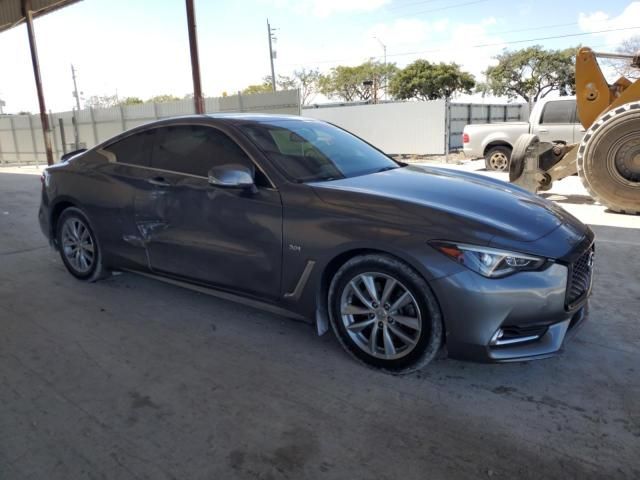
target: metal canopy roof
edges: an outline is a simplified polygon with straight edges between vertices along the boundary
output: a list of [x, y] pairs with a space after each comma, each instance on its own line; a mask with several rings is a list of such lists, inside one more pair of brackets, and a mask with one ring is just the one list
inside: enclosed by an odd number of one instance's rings
[[[23, 0], [0, 0], [0, 32], [10, 29], [22, 23], [25, 19], [22, 8]], [[79, 1], [81, 0], [31, 0], [31, 4], [30, 9], [32, 10], [34, 19], [58, 9]]]

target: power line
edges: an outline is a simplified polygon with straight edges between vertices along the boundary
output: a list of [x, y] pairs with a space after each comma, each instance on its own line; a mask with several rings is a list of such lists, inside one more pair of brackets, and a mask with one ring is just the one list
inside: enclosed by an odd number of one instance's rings
[[[386, 16], [385, 21], [397, 19], [410, 18], [423, 15], [429, 13], [447, 10], [481, 3], [485, 3], [490, 0], [475, 0], [468, 2], [455, 4], [432, 9], [411, 13], [407, 13], [395, 16], [387, 17]], [[358, 22], [354, 25], [359, 25], [372, 22], [369, 20], [362, 22]]]
[[408, 7], [429, 3], [433, 3], [442, 0], [422, 0], [420, 1], [413, 2], [397, 5], [385, 6], [384, 8], [387, 10], [397, 10]]
[[510, 30], [496, 31], [491, 33], [495, 35], [500, 34], [515, 33], [534, 30], [538, 30], [555, 28], [571, 26], [578, 25], [578, 22], [571, 22], [569, 23], [557, 24], [551, 25], [532, 27], [521, 29]]
[[[466, 46], [465, 48], [484, 48], [489, 47], [524, 43], [538, 41], [582, 36], [621, 31], [640, 29], [640, 26], [636, 27], [628, 27], [587, 32], [542, 37], [491, 43], [479, 44]], [[437, 48], [433, 49], [398, 53], [392, 54], [388, 54], [387, 57], [399, 57], [419, 54], [439, 52], [443, 48]], [[312, 62], [306, 62], [306, 64], [322, 64], [343, 62], [348, 60], [345, 59], [341, 60], [327, 60]], [[379, 59], [379, 56], [373, 56], [369, 58]], [[523, 29], [527, 31], [531, 29]], [[298, 63], [297, 65], [302, 65]]]

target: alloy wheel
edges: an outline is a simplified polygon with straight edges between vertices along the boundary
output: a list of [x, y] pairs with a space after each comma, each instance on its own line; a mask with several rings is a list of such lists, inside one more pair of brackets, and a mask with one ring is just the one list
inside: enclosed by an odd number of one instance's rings
[[366, 272], [356, 276], [349, 281], [342, 293], [340, 303], [341, 320], [349, 336], [360, 349], [373, 357], [388, 360], [402, 358], [411, 352], [419, 341], [422, 329], [422, 317], [417, 301], [408, 289], [398, 280], [389, 275], [378, 272]]
[[71, 267], [79, 273], [84, 274], [90, 271], [94, 264], [95, 258], [95, 245], [90, 231], [87, 225], [79, 218], [74, 216], [66, 219], [62, 227], [61, 233], [62, 251]]

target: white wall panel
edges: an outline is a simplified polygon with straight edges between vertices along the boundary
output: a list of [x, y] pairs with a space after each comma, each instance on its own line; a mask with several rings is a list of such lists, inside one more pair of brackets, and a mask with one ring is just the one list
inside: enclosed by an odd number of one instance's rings
[[445, 143], [445, 102], [440, 100], [428, 102], [409, 102], [351, 106], [344, 106], [303, 109], [302, 116], [324, 120], [342, 127], [367, 141], [389, 154], [443, 154]]

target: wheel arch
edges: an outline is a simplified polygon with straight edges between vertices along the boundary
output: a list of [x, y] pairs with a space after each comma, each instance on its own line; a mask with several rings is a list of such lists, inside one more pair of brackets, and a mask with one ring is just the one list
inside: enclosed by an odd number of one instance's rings
[[56, 234], [57, 230], [57, 223], [64, 210], [71, 207], [79, 208], [78, 206], [78, 202], [73, 199], [69, 197], [61, 197], [57, 199], [50, 212], [49, 226], [50, 230], [50, 237], [53, 243], [56, 248], [58, 247], [57, 242]]
[[487, 152], [491, 149], [495, 147], [504, 147], [510, 149], [508, 150], [513, 150], [513, 146], [511, 144], [504, 140], [492, 140], [484, 147], [483, 152], [483, 157], [486, 156]]
[[329, 329], [328, 293], [333, 278], [342, 265], [355, 257], [373, 254], [383, 255], [391, 257], [404, 263], [421, 277], [430, 289], [436, 302], [441, 315], [443, 334], [443, 343], [446, 338], [446, 325], [442, 308], [435, 292], [431, 287], [430, 282], [422, 269], [416, 268], [414, 264], [408, 256], [401, 253], [374, 247], [353, 247], [338, 253], [332, 257], [329, 261], [324, 264], [320, 273], [315, 295], [317, 308], [315, 322], [319, 336], [326, 333]]

